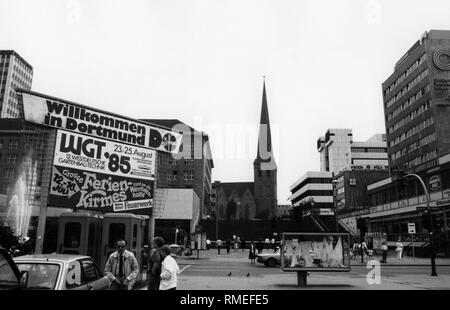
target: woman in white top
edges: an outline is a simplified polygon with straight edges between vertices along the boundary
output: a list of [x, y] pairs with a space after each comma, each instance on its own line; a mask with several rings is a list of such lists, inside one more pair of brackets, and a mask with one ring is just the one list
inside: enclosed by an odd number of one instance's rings
[[175, 260], [171, 255], [171, 249], [166, 245], [161, 248], [161, 252], [166, 256], [162, 262], [160, 279], [161, 278], [159, 290], [176, 290], [177, 284], [177, 276], [180, 272], [179, 266]]
[[399, 239], [398, 242], [396, 244], [396, 250], [395, 250], [397, 253], [397, 257], [400, 261], [402, 259], [403, 245]]

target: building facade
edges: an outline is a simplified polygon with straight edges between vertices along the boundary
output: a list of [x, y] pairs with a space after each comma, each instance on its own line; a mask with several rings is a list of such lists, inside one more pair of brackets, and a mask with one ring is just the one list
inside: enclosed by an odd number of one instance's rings
[[448, 221], [450, 202], [450, 104], [450, 31], [431, 30], [422, 36], [395, 65], [394, 71], [382, 85], [390, 171], [391, 176], [367, 187], [371, 208], [352, 215], [368, 219], [368, 231], [387, 233], [391, 235], [403, 237], [407, 236], [407, 223], [416, 223], [417, 238], [427, 239], [427, 229], [422, 220], [420, 208], [426, 208], [426, 196], [422, 185], [414, 178], [398, 180], [398, 171], [417, 174], [423, 179], [430, 195], [431, 204], [437, 217], [434, 229], [439, 235], [443, 233], [448, 240]]
[[330, 215], [334, 214], [333, 193], [333, 187], [332, 183], [333, 175], [331, 172], [308, 172], [302, 176], [290, 187], [291, 195], [289, 198], [293, 207], [302, 206], [311, 206], [313, 209], [318, 210], [319, 214], [324, 215]]
[[29, 90], [31, 90], [33, 74], [33, 67], [17, 53], [11, 50], [0, 50], [0, 118], [19, 118], [21, 113], [16, 90], [18, 88]]
[[317, 142], [317, 149], [320, 154], [321, 172], [331, 172], [336, 174], [342, 169], [348, 166], [355, 165], [365, 166], [372, 165], [387, 166], [388, 164], [386, 137], [384, 134], [379, 134], [375, 135], [366, 141], [362, 142], [353, 141], [353, 134], [351, 129], [329, 129], [324, 136], [319, 138]]
[[214, 167], [210, 145], [209, 137], [206, 133], [198, 131], [182, 122], [176, 119], [149, 119], [144, 121], [153, 124], [170, 128], [175, 131], [183, 131], [182, 147], [180, 149], [180, 156], [174, 156], [168, 153], [158, 153], [158, 175], [157, 180], [159, 188], [187, 189], [192, 188], [200, 199], [200, 210], [202, 219], [212, 212], [211, 204], [212, 184], [212, 170]]

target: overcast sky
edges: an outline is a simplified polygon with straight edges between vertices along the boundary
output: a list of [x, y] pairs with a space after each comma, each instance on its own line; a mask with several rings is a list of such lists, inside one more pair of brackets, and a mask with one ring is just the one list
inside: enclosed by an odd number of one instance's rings
[[[215, 164], [213, 179], [224, 181], [253, 181], [253, 162], [256, 152], [256, 129], [259, 122], [262, 91], [262, 75], [266, 76], [268, 101], [278, 168], [278, 199], [281, 204], [289, 197], [289, 186], [304, 173], [320, 169], [316, 140], [329, 128], [352, 128], [355, 140], [365, 140], [374, 134], [386, 132], [383, 117], [381, 84], [393, 71], [394, 63], [429, 29], [450, 29], [450, 0], [421, 1], [401, 0], [292, 0], [200, 0], [124, 0], [0, 0], [0, 49], [14, 49], [34, 67], [33, 90], [94, 107], [136, 118], [176, 118], [210, 135]], [[246, 130], [244, 135], [231, 134], [240, 128]]]

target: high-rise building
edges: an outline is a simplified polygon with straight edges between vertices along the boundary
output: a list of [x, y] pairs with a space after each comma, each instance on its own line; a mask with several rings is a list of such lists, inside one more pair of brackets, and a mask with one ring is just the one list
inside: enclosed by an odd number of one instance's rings
[[432, 30], [423, 35], [403, 56], [395, 65], [394, 71], [382, 85], [389, 163], [391, 176], [368, 186], [367, 191], [371, 207], [354, 216], [367, 218], [369, 231], [396, 234], [400, 237], [408, 236], [407, 223], [416, 223], [417, 238], [427, 238], [427, 229], [418, 210], [426, 207], [426, 196], [422, 185], [414, 178], [403, 179], [399, 183], [397, 172], [415, 173], [423, 179], [430, 196], [430, 205], [436, 208], [437, 220], [435, 230], [448, 233], [447, 218], [450, 214], [450, 55], [450, 31]]
[[319, 138], [317, 144], [317, 149], [320, 154], [321, 168], [321, 172], [330, 172], [337, 174], [341, 170], [346, 167], [354, 165], [359, 166], [388, 166], [386, 139], [385, 134], [378, 134], [363, 142], [359, 142], [353, 141], [353, 134], [351, 129], [329, 129], [324, 136]]
[[334, 207], [333, 200], [333, 187], [332, 182], [333, 174], [330, 172], [308, 172], [303, 175], [290, 187], [291, 195], [289, 198], [293, 206], [303, 206], [310, 207], [315, 210], [317, 210], [319, 215], [332, 215]]
[[33, 74], [33, 67], [14, 51], [10, 50], [0, 50], [0, 118], [20, 118], [21, 108], [18, 101], [18, 96], [16, 90], [18, 88], [29, 90], [31, 90]]

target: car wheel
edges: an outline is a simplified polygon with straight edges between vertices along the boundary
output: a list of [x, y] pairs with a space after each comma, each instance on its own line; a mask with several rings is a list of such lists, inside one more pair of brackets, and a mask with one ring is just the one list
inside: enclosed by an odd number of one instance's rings
[[270, 258], [267, 262], [267, 266], [269, 267], [273, 267], [272, 268], [276, 266], [276, 260], [274, 258]]

